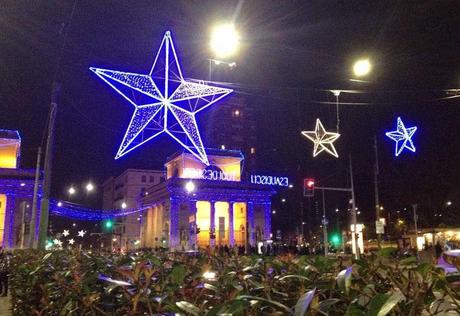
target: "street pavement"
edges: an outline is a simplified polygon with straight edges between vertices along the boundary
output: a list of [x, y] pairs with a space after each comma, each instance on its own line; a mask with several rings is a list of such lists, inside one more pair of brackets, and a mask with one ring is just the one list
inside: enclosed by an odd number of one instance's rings
[[10, 297], [0, 297], [0, 315], [3, 316], [12, 316], [11, 309]]

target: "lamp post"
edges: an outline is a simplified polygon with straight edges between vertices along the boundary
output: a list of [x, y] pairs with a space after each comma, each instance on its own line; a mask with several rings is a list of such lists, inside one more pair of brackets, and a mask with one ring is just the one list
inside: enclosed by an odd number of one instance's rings
[[240, 37], [238, 32], [235, 27], [232, 23], [215, 25], [211, 32], [210, 47], [214, 57], [209, 59], [209, 71], [208, 80], [210, 81], [212, 77], [212, 65], [220, 65], [222, 64], [232, 68], [236, 67], [236, 62], [233, 61], [232, 62], [224, 60], [230, 58], [236, 54], [239, 48], [239, 43]]

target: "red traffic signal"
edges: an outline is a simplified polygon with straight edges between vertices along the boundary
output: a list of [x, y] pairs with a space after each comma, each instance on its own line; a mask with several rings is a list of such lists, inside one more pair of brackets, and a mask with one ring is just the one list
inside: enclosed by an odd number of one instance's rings
[[312, 178], [308, 178], [304, 179], [304, 196], [309, 197], [310, 197], [314, 196], [315, 180]]

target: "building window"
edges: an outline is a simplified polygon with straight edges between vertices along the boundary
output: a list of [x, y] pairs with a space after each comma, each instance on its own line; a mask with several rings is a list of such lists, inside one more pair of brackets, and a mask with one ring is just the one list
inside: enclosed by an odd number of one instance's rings
[[253, 154], [255, 154], [256, 150], [254, 147], [251, 147], [250, 149], [250, 153]]
[[149, 178], [150, 182], [149, 180], [150, 183], [154, 183], [155, 181], [154, 175], [153, 177], [152, 174]]
[[141, 180], [144, 184], [146, 181], [146, 176], [144, 175], [142, 175]]

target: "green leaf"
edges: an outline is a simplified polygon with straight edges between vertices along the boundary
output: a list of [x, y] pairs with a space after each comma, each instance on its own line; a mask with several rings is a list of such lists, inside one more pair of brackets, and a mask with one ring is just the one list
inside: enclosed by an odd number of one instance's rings
[[369, 309], [367, 315], [370, 316], [384, 316], [388, 314], [404, 297], [401, 292], [396, 292], [392, 294], [378, 294], [373, 297], [369, 304]]
[[292, 313], [291, 309], [285, 305], [281, 303], [267, 299], [260, 297], [251, 296], [247, 295], [242, 295], [244, 296], [238, 296], [237, 299], [244, 300], [252, 300], [257, 301], [268, 304], [269, 305], [279, 310], [289, 314], [291, 315]]
[[279, 278], [280, 281], [290, 278], [296, 278], [305, 280], [310, 281], [310, 279], [304, 276], [300, 275], [286, 275]]
[[305, 315], [307, 311], [309, 306], [313, 299], [316, 291], [316, 287], [315, 289], [309, 291], [300, 297], [295, 306], [294, 311], [294, 315], [297, 316], [303, 316]]
[[413, 256], [411, 257], [410, 257], [403, 259], [400, 261], [400, 265], [403, 265], [404, 266], [417, 264], [417, 258]]
[[208, 283], [204, 283], [203, 286], [205, 288], [209, 290], [211, 290], [217, 292], [218, 290], [218, 288], [217, 287], [213, 285]]
[[389, 258], [393, 257], [396, 252], [397, 252], [397, 248], [391, 247], [385, 247], [387, 248], [383, 248], [379, 249], [378, 254], [380, 256], [385, 258]]
[[324, 300], [319, 303], [319, 310], [323, 312], [328, 313], [333, 306], [334, 305], [341, 301], [340, 299], [332, 298]]
[[185, 312], [189, 314], [191, 314], [195, 316], [199, 316], [200, 314], [200, 309], [196, 306], [193, 304], [186, 301], [178, 301], [180, 302], [176, 302], [176, 306], [178, 307]]
[[349, 289], [351, 284], [352, 266], [351, 266], [346, 269], [343, 270], [337, 275], [336, 280], [339, 287], [342, 290], [347, 294], [349, 293]]
[[187, 269], [182, 265], [181, 264], [179, 265], [174, 266], [170, 274], [170, 278], [173, 283], [178, 284], [182, 284], [184, 280], [187, 273]]

